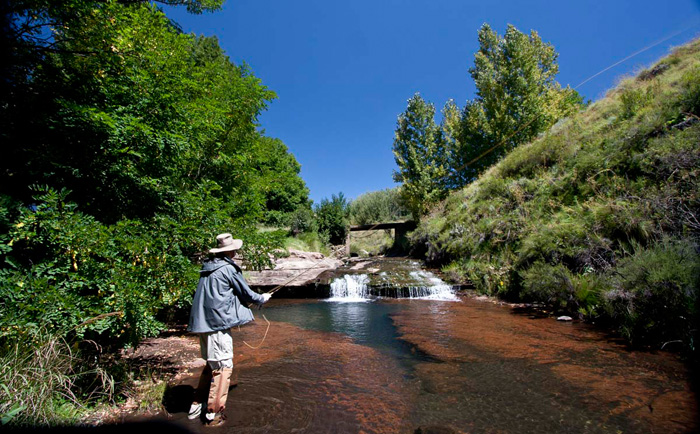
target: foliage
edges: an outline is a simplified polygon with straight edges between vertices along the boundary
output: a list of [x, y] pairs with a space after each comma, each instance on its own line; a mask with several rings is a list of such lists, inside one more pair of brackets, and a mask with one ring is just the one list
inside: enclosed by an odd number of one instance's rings
[[[5, 154], [0, 166], [0, 346], [6, 349], [19, 342], [18, 353], [3, 353], [19, 361], [40, 335], [75, 344], [88, 339], [110, 350], [136, 344], [164, 328], [159, 319], [164, 310], [188, 307], [195, 287], [198, 264], [218, 233], [231, 232], [243, 240], [247, 267], [260, 268], [270, 264], [271, 254], [283, 244], [285, 232], [257, 233], [256, 226], [262, 219], [277, 215], [281, 219], [300, 206], [308, 206], [308, 191], [299, 175], [300, 166], [281, 141], [263, 136], [256, 119], [275, 96], [245, 65], [233, 65], [215, 38], [185, 34], [150, 1], [46, 1], [31, 0], [11, 3], [3, 12], [2, 48], [9, 47], [0, 75], [0, 122]], [[160, 3], [185, 6], [192, 13], [217, 10], [222, 0], [166, 0]], [[22, 420], [35, 414], [27, 407], [16, 413], [14, 420]], [[19, 409], [1, 408], [7, 418]], [[73, 382], [69, 387], [74, 394], [83, 385]]]
[[352, 224], [359, 225], [398, 221], [406, 219], [409, 213], [402, 203], [399, 189], [394, 188], [370, 192], [361, 195], [356, 199], [350, 202], [349, 207], [349, 219]]
[[460, 110], [452, 99], [444, 105], [440, 126], [436, 125], [434, 120], [435, 110], [433, 105], [426, 102], [417, 94], [409, 100], [407, 109], [398, 119], [393, 149], [399, 171], [394, 173], [394, 180], [402, 183], [401, 194], [416, 219], [423, 215], [452, 189], [463, 187], [517, 146], [530, 141], [561, 119], [574, 113], [582, 106], [582, 99], [574, 89], [561, 87], [554, 79], [558, 71], [557, 54], [551, 44], [543, 42], [534, 30], [527, 36], [509, 24], [504, 36], [500, 36], [485, 23], [478, 33], [480, 47], [475, 56], [474, 65], [469, 71], [477, 89], [477, 97]]
[[393, 151], [399, 170], [394, 172], [394, 180], [403, 183], [400, 189], [400, 193], [407, 207], [412, 213], [414, 217], [418, 218], [425, 213], [430, 206], [443, 198], [446, 192], [444, 184], [447, 173], [447, 160], [439, 128], [434, 121], [435, 109], [433, 105], [424, 101], [417, 92], [408, 102], [407, 110], [398, 117], [393, 146]]
[[291, 214], [289, 220], [290, 232], [294, 237], [302, 233], [313, 233], [318, 232], [318, 223], [315, 215], [310, 207], [303, 206], [298, 208]]
[[[234, 232], [246, 241], [244, 251], [249, 266], [259, 268], [270, 264], [270, 253], [283, 243], [283, 233], [256, 234], [254, 227], [268, 212], [288, 213], [308, 202], [308, 191], [298, 175], [300, 166], [281, 141], [263, 136], [257, 129], [257, 117], [274, 95], [244, 66], [233, 65], [214, 38], [182, 34], [164, 14], [148, 2], [109, 2], [20, 2], [11, 11], [15, 47], [24, 46], [21, 57], [13, 57], [13, 72], [3, 84], [11, 87], [0, 106], [3, 138], [8, 145], [0, 176], [0, 189], [4, 202], [2, 213], [0, 286], [3, 296], [0, 324], [5, 335], [13, 324], [27, 330], [45, 325], [59, 335], [89, 336], [100, 341], [132, 345], [163, 327], [155, 318], [161, 308], [188, 305], [197, 275], [195, 261], [219, 232]], [[220, 1], [177, 0], [195, 12], [218, 8]], [[50, 26], [50, 39], [44, 42], [40, 29]]]
[[265, 219], [268, 223], [277, 224], [286, 223], [292, 213], [296, 210], [303, 207], [309, 208], [308, 189], [299, 175], [301, 167], [293, 155], [289, 153], [287, 148], [281, 140], [264, 137], [259, 139], [260, 150], [255, 152], [255, 160], [250, 163], [259, 171], [259, 177], [256, 181], [264, 195], [266, 212]]
[[633, 254], [622, 259], [615, 271], [608, 276], [612, 286], [605, 294], [609, 315], [621, 324], [620, 329], [624, 337], [635, 343], [649, 341], [662, 342], [681, 341], [687, 343], [692, 349], [696, 344], [697, 325], [700, 318], [698, 301], [700, 296], [700, 256], [697, 252], [698, 246], [684, 241], [675, 241], [667, 239], [647, 249], [637, 245]]
[[507, 152], [520, 144], [528, 142], [550, 127], [558, 120], [575, 112], [581, 102], [580, 96], [570, 88], [561, 89], [554, 78], [558, 72], [557, 54], [551, 44], [543, 42], [537, 32], [533, 31], [527, 36], [510, 24], [502, 38], [486, 23], [479, 31], [479, 50], [475, 55], [474, 66], [469, 70], [477, 90], [477, 97], [465, 106], [462, 117], [462, 127], [451, 156], [452, 182], [453, 186], [462, 186], [475, 179], [478, 174], [498, 160]]
[[319, 233], [327, 237], [329, 243], [333, 245], [340, 245], [345, 243], [346, 237], [349, 231], [348, 215], [349, 205], [342, 192], [337, 195], [333, 194], [330, 200], [326, 198], [322, 199], [319, 205], [315, 207], [315, 212], [318, 223]]
[[[59, 336], [89, 338], [105, 344], [137, 344], [144, 336], [151, 336], [162, 329], [162, 324], [155, 319], [159, 311], [167, 306], [185, 306], [189, 304], [196, 279], [197, 266], [188, 259], [206, 248], [202, 240], [213, 240], [216, 233], [223, 230], [217, 221], [221, 216], [203, 211], [196, 220], [199, 228], [162, 216], [148, 221], [124, 220], [112, 225], [101, 224], [92, 217], [78, 211], [75, 205], [66, 201], [67, 192], [49, 191], [38, 197], [36, 209], [23, 209], [9, 232], [11, 250], [4, 255], [7, 267], [0, 276], [0, 338], [46, 329]], [[259, 268], [269, 265], [269, 253], [282, 244], [283, 233], [260, 233], [242, 228], [235, 232], [244, 239], [248, 265]]]
[[519, 300], [529, 300], [548, 304], [556, 310], [612, 324], [633, 344], [660, 346], [669, 341], [680, 341], [685, 349], [694, 349], [697, 315], [697, 268], [700, 239], [700, 125], [697, 121], [700, 41], [681, 47], [658, 65], [652, 78], [624, 80], [603, 99], [558, 124], [529, 143], [517, 147], [468, 186], [451, 194], [433, 214], [423, 219], [411, 238], [415, 252], [423, 253], [428, 261], [444, 266], [452, 274], [470, 278], [479, 291]]

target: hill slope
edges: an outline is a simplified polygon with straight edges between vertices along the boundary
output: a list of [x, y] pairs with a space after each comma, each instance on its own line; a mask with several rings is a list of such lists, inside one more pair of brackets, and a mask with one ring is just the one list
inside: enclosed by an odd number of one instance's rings
[[631, 343], [650, 343], [656, 346], [671, 341], [694, 350], [700, 281], [700, 117], [700, 40], [680, 48], [634, 78], [625, 79], [604, 98], [559, 124], [531, 143], [517, 148], [465, 189], [453, 193], [440, 208], [423, 220], [411, 239], [428, 261], [443, 265], [446, 271], [470, 278], [480, 291], [509, 298], [542, 302], [554, 307], [557, 311], [577, 314], [581, 317], [609, 320]]

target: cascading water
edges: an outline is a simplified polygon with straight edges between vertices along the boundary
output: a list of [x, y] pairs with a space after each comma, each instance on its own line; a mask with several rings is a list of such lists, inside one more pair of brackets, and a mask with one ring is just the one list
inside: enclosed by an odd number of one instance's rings
[[347, 274], [343, 276], [334, 279], [331, 284], [331, 297], [328, 301], [368, 301], [370, 296], [368, 282], [369, 284], [369, 277], [365, 274]]
[[408, 298], [434, 299], [437, 300], [458, 300], [452, 288], [452, 286], [447, 284], [432, 273], [423, 270], [411, 272], [410, 274], [412, 278], [425, 283], [415, 286], [408, 287]]
[[454, 301], [458, 300], [452, 287], [429, 271], [414, 269], [410, 271], [404, 270], [388, 272], [383, 272], [369, 276], [365, 274], [346, 274], [333, 280], [330, 285], [331, 295], [330, 301], [368, 301], [376, 297], [421, 299]]

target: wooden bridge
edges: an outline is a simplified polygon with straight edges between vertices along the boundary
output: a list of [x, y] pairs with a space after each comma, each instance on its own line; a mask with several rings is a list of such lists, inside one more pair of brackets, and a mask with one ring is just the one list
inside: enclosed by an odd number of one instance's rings
[[346, 255], [350, 256], [350, 232], [359, 231], [384, 230], [394, 229], [394, 239], [393, 248], [401, 248], [407, 245], [406, 234], [410, 231], [414, 230], [417, 226], [416, 221], [409, 220], [409, 221], [389, 223], [381, 223], [361, 225], [350, 226], [350, 231], [347, 236], [345, 246], [345, 251]]

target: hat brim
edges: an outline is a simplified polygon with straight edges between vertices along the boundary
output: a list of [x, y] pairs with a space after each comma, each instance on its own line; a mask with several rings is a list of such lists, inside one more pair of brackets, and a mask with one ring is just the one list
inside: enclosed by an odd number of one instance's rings
[[242, 240], [238, 239], [233, 239], [233, 242], [229, 245], [224, 247], [218, 248], [213, 248], [209, 250], [209, 253], [217, 253], [221, 252], [237, 250], [241, 248], [243, 244]]

